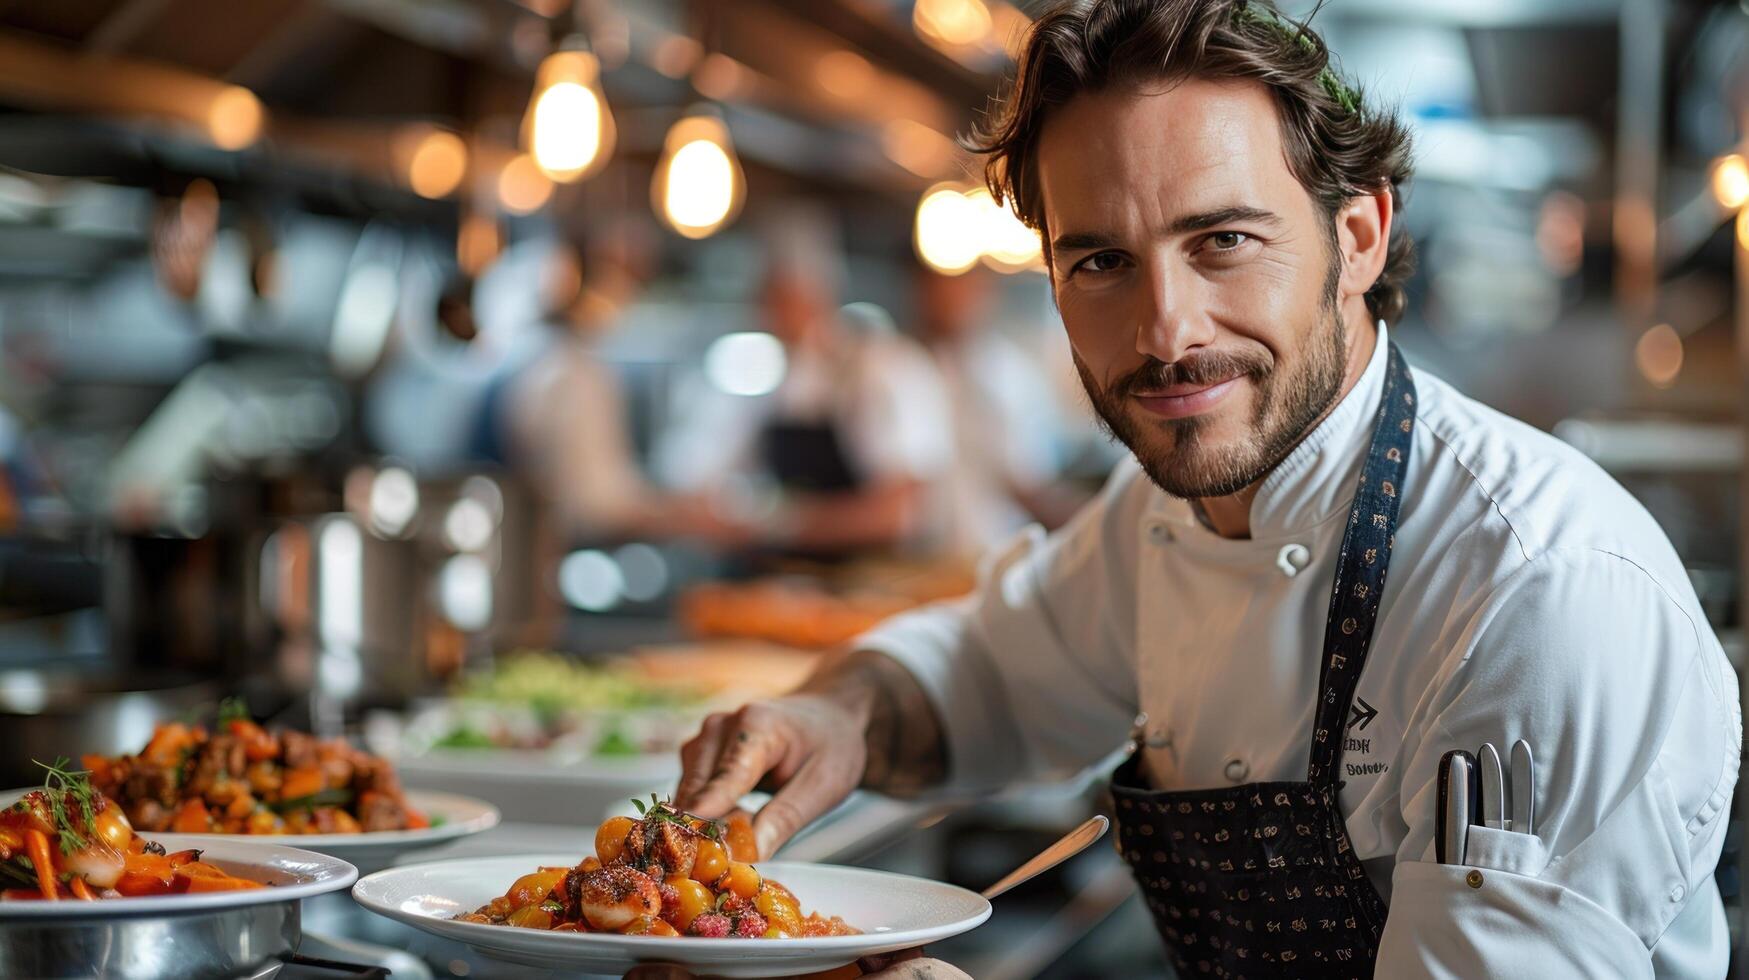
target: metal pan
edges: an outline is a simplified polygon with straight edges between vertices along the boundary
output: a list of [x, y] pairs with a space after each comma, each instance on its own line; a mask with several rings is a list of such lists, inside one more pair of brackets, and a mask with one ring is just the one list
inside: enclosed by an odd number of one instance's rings
[[194, 847], [204, 850], [203, 858], [237, 875], [268, 883], [275, 887], [241, 892], [175, 895], [82, 902], [0, 901], [0, 977], [103, 977], [121, 980], [172, 977], [181, 980], [228, 980], [272, 976], [295, 951], [301, 938], [301, 902], [307, 898], [348, 888], [357, 878], [356, 869], [344, 861], [277, 843], [210, 839], [171, 834], [145, 835], [173, 851]]

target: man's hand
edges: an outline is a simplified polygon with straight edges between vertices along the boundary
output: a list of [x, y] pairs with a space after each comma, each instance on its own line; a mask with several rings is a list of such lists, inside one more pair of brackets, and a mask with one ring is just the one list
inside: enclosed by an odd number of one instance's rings
[[940, 726], [922, 689], [904, 668], [885, 656], [863, 651], [829, 660], [797, 693], [773, 700], [754, 702], [733, 713], [712, 715], [682, 750], [683, 774], [675, 796], [676, 807], [712, 819], [725, 815], [742, 795], [768, 781], [776, 786], [775, 796], [753, 819], [760, 857], [769, 857], [797, 831], [838, 804], [859, 785], [891, 793], [915, 792], [943, 779], [947, 763]]
[[674, 801], [679, 809], [714, 819], [729, 813], [741, 796], [757, 787], [768, 774], [779, 789], [753, 820], [759, 856], [770, 856], [801, 828], [839, 803], [860, 783], [866, 767], [867, 697], [798, 694], [774, 700], [750, 703], [732, 714], [714, 714], [705, 720], [699, 733], [681, 749], [683, 773]]

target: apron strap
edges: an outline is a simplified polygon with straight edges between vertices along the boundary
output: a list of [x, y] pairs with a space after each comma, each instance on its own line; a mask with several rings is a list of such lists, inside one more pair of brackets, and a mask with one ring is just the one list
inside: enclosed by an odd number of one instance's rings
[[1322, 785], [1335, 784], [1340, 748], [1354, 694], [1367, 656], [1384, 589], [1396, 528], [1401, 490], [1409, 460], [1417, 394], [1410, 371], [1395, 342], [1388, 348], [1388, 367], [1371, 440], [1339, 554], [1324, 638], [1316, 718], [1308, 768], [1308, 781]]

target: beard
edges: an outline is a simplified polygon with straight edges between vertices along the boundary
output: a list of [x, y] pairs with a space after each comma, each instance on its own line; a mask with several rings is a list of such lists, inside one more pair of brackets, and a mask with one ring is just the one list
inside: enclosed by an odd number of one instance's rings
[[[1232, 495], [1260, 481], [1292, 451], [1339, 397], [1344, 373], [1347, 332], [1335, 305], [1335, 277], [1330, 279], [1300, 364], [1284, 366], [1259, 354], [1210, 351], [1169, 364], [1154, 359], [1108, 386], [1101, 386], [1077, 353], [1073, 360], [1103, 430], [1130, 450], [1154, 484], [1169, 495], [1189, 500]], [[1221, 441], [1214, 436], [1215, 418], [1206, 415], [1175, 419], [1138, 419], [1133, 413], [1132, 392], [1164, 389], [1174, 384], [1211, 385], [1236, 377], [1248, 378], [1257, 394], [1247, 432], [1235, 440]]]

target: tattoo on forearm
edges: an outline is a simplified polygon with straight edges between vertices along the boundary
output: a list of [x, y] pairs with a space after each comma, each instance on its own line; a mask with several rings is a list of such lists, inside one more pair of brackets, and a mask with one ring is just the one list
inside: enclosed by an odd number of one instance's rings
[[948, 763], [943, 730], [927, 695], [907, 670], [886, 656], [869, 652], [851, 654], [816, 678], [809, 686], [853, 686], [869, 693], [869, 720], [866, 735], [867, 757], [863, 787], [896, 796], [912, 795], [942, 783], [946, 776]]

